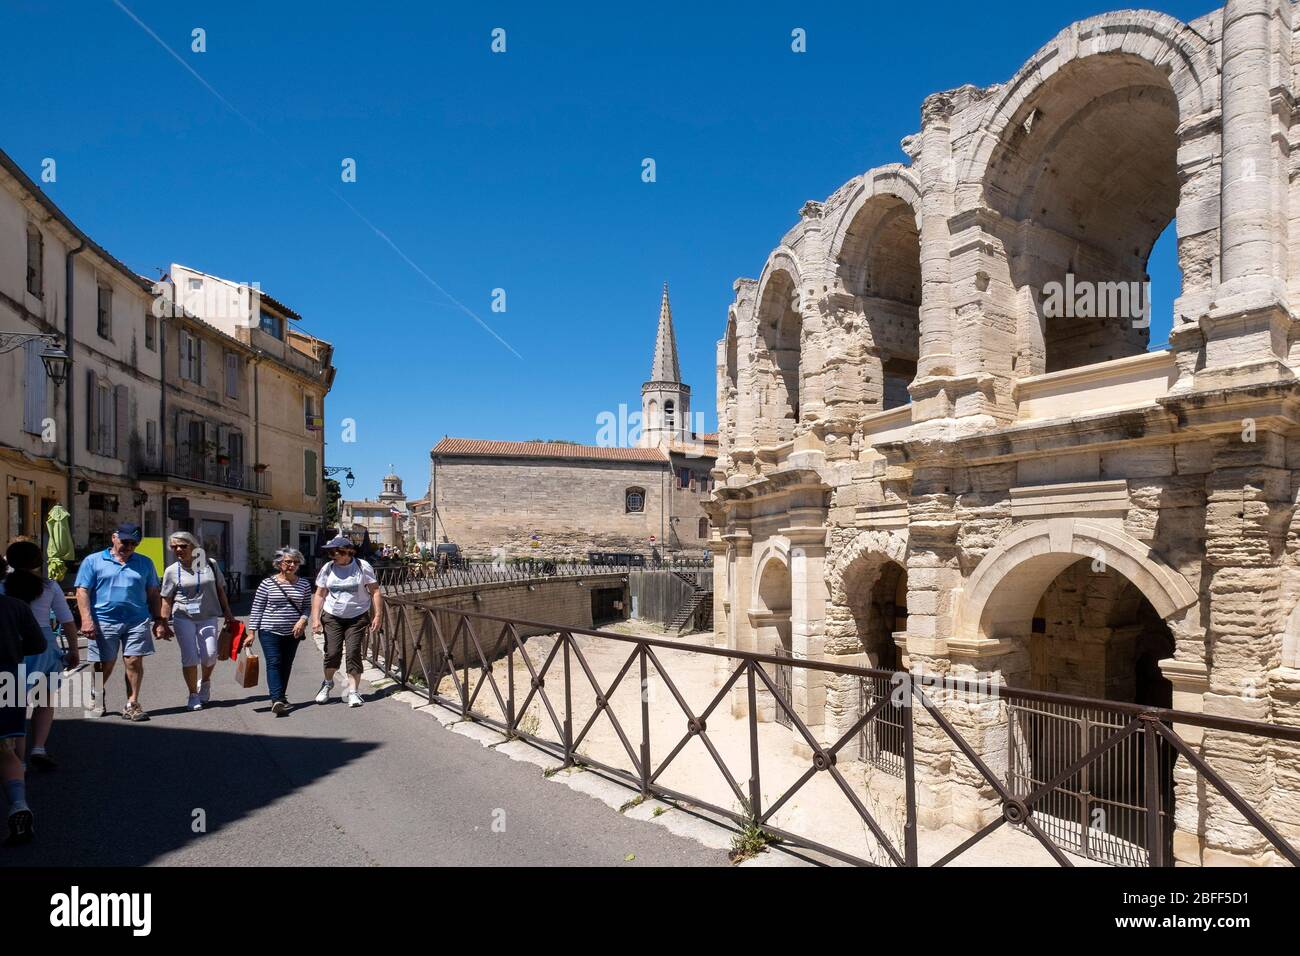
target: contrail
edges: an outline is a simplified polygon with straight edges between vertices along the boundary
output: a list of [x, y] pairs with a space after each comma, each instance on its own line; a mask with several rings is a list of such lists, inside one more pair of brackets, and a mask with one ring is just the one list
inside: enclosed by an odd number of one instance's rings
[[[294, 152], [284, 150], [275, 138], [263, 130], [212, 85], [153, 30], [130, 10], [121, 0], [112, 0], [113, 4], [123, 12], [185, 69], [222, 104], [256, 132], [273, 143], [305, 170], [310, 171]], [[331, 188], [330, 193], [342, 203], [401, 258], [407, 265], [441, 294], [473, 320], [519, 359], [523, 361], [523, 356], [480, 317], [448, 292], [406, 254], [387, 234], [376, 226], [351, 203]]]

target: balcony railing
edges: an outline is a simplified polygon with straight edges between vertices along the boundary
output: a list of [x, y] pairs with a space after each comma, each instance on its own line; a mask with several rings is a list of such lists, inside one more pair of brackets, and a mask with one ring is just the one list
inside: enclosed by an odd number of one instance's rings
[[223, 463], [214, 457], [175, 453], [167, 456], [161, 467], [155, 464], [143, 466], [142, 474], [186, 481], [257, 495], [270, 495], [270, 472], [265, 470], [258, 471], [251, 467], [237, 463]]

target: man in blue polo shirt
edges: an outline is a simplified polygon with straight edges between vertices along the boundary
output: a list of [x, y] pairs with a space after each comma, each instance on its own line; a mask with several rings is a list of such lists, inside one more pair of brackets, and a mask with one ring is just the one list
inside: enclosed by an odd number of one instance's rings
[[148, 716], [139, 704], [144, 657], [154, 653], [153, 636], [169, 640], [169, 631], [161, 616], [160, 580], [151, 560], [135, 552], [141, 537], [139, 526], [127, 523], [116, 528], [109, 549], [89, 555], [82, 562], [76, 580], [77, 598], [81, 616], [81, 633], [88, 641], [88, 661], [101, 663], [104, 699], [98, 713], [105, 713], [109, 679], [120, 651], [125, 663], [129, 695], [122, 717], [132, 721], [148, 720]]

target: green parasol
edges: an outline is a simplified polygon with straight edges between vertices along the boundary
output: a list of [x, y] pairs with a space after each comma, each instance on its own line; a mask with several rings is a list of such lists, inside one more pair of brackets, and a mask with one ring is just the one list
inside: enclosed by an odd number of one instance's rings
[[67, 563], [75, 560], [75, 555], [69, 513], [63, 506], [57, 504], [50, 510], [47, 520], [47, 528], [49, 541], [47, 551], [49, 578], [55, 581], [61, 580], [67, 574]]

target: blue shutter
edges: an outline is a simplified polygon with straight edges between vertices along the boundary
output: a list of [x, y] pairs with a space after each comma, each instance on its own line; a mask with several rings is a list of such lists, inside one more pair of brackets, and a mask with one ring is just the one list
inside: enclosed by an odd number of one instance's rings
[[42, 422], [45, 417], [47, 379], [41, 357], [41, 353], [45, 347], [45, 341], [37, 339], [27, 342], [24, 347], [25, 363], [24, 382], [25, 380], [23, 430], [28, 433], [38, 435], [42, 433]]

